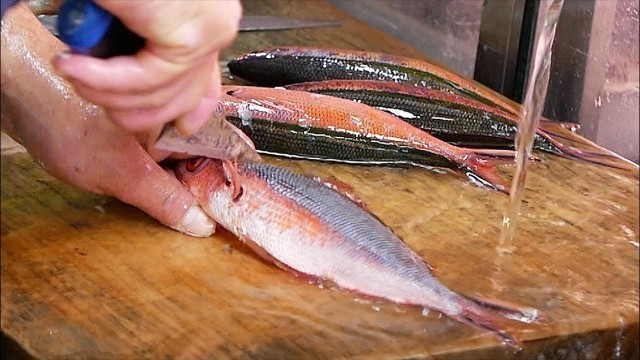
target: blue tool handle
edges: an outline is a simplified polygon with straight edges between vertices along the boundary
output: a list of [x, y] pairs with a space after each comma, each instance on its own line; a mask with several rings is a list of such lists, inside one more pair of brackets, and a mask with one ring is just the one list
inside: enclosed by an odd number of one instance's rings
[[59, 10], [57, 28], [60, 39], [70, 47], [73, 52], [100, 58], [107, 58], [126, 55], [133, 55], [145, 46], [145, 40], [127, 28], [119, 19], [90, 0], [65, 0]]

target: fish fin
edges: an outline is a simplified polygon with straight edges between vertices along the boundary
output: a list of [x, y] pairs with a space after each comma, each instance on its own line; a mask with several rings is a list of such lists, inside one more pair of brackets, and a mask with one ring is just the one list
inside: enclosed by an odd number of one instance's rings
[[[474, 183], [491, 188], [509, 194], [510, 185], [495, 171], [497, 165], [515, 165], [515, 151], [509, 150], [481, 149], [473, 149], [463, 162], [464, 166], [461, 169], [466, 176]], [[531, 162], [539, 161], [540, 159], [531, 155], [528, 160]]]
[[323, 179], [318, 179], [322, 184], [339, 193], [343, 195], [362, 208], [362, 209], [367, 210], [366, 204], [355, 192], [352, 186], [346, 183], [336, 179], [329, 179], [331, 180]]
[[[460, 170], [464, 173], [469, 180], [478, 185], [487, 187], [509, 194], [509, 184], [495, 171], [497, 166], [505, 161], [501, 159], [499, 160], [495, 158], [477, 153], [474, 152], [469, 155]], [[511, 158], [510, 162], [514, 162]]]
[[538, 310], [513, 304], [483, 299], [482, 300], [465, 297], [461, 297], [457, 302], [461, 307], [461, 312], [450, 316], [462, 322], [488, 331], [508, 345], [520, 350], [522, 349], [521, 342], [515, 337], [511, 335], [505, 330], [507, 320], [514, 320], [522, 322], [529, 323], [536, 321], [538, 317]]
[[496, 311], [506, 318], [529, 324], [535, 322], [537, 323], [546, 322], [537, 309], [506, 301], [486, 298], [476, 294], [474, 297], [465, 297], [469, 300], [481, 306], [492, 309]]
[[243, 189], [241, 185], [240, 177], [237, 171], [236, 164], [232, 163], [233, 162], [226, 160], [222, 161], [224, 176], [225, 174], [226, 181], [232, 192], [232, 197], [233, 201], [238, 201], [243, 194]]

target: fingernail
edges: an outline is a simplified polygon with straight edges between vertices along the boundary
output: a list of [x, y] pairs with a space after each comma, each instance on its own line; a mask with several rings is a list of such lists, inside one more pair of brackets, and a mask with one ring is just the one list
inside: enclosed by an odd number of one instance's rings
[[67, 51], [59, 51], [56, 55], [53, 63], [55, 71], [59, 76], [67, 78], [71, 77], [68, 70], [68, 63], [64, 62], [70, 58], [70, 53]]
[[207, 237], [211, 235], [215, 232], [216, 223], [212, 219], [207, 216], [199, 205], [193, 205], [187, 212], [182, 219], [179, 224], [175, 226], [175, 229], [189, 235], [199, 237]]
[[70, 58], [70, 52], [66, 50], [62, 50], [64, 51], [59, 51], [56, 55], [59, 59], [66, 60]]

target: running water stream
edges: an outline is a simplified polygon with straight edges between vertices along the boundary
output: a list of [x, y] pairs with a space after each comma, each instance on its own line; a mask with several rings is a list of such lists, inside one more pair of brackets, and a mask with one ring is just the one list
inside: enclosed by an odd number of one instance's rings
[[544, 108], [551, 65], [552, 44], [554, 40], [557, 22], [561, 11], [564, 0], [540, 0], [538, 19], [536, 25], [534, 46], [532, 51], [531, 66], [528, 76], [527, 87], [515, 141], [516, 155], [516, 169], [510, 192], [510, 201], [503, 222], [498, 248], [498, 253], [511, 253], [514, 248], [514, 237], [518, 215], [521, 207], [529, 157], [531, 153], [535, 134]]

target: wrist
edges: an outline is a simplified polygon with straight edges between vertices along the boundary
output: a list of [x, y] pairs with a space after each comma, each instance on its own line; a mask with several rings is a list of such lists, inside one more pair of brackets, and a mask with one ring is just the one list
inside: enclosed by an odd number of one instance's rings
[[57, 39], [41, 24], [30, 10], [27, 4], [23, 2], [13, 7], [2, 20], [2, 26], [1, 30], [2, 44], [1, 56], [2, 60], [1, 73], [2, 77], [1, 81], [3, 93], [12, 93], [19, 88], [31, 86], [24, 78], [25, 73], [38, 73], [52, 78], [50, 61], [57, 53], [65, 49], [65, 45]]

